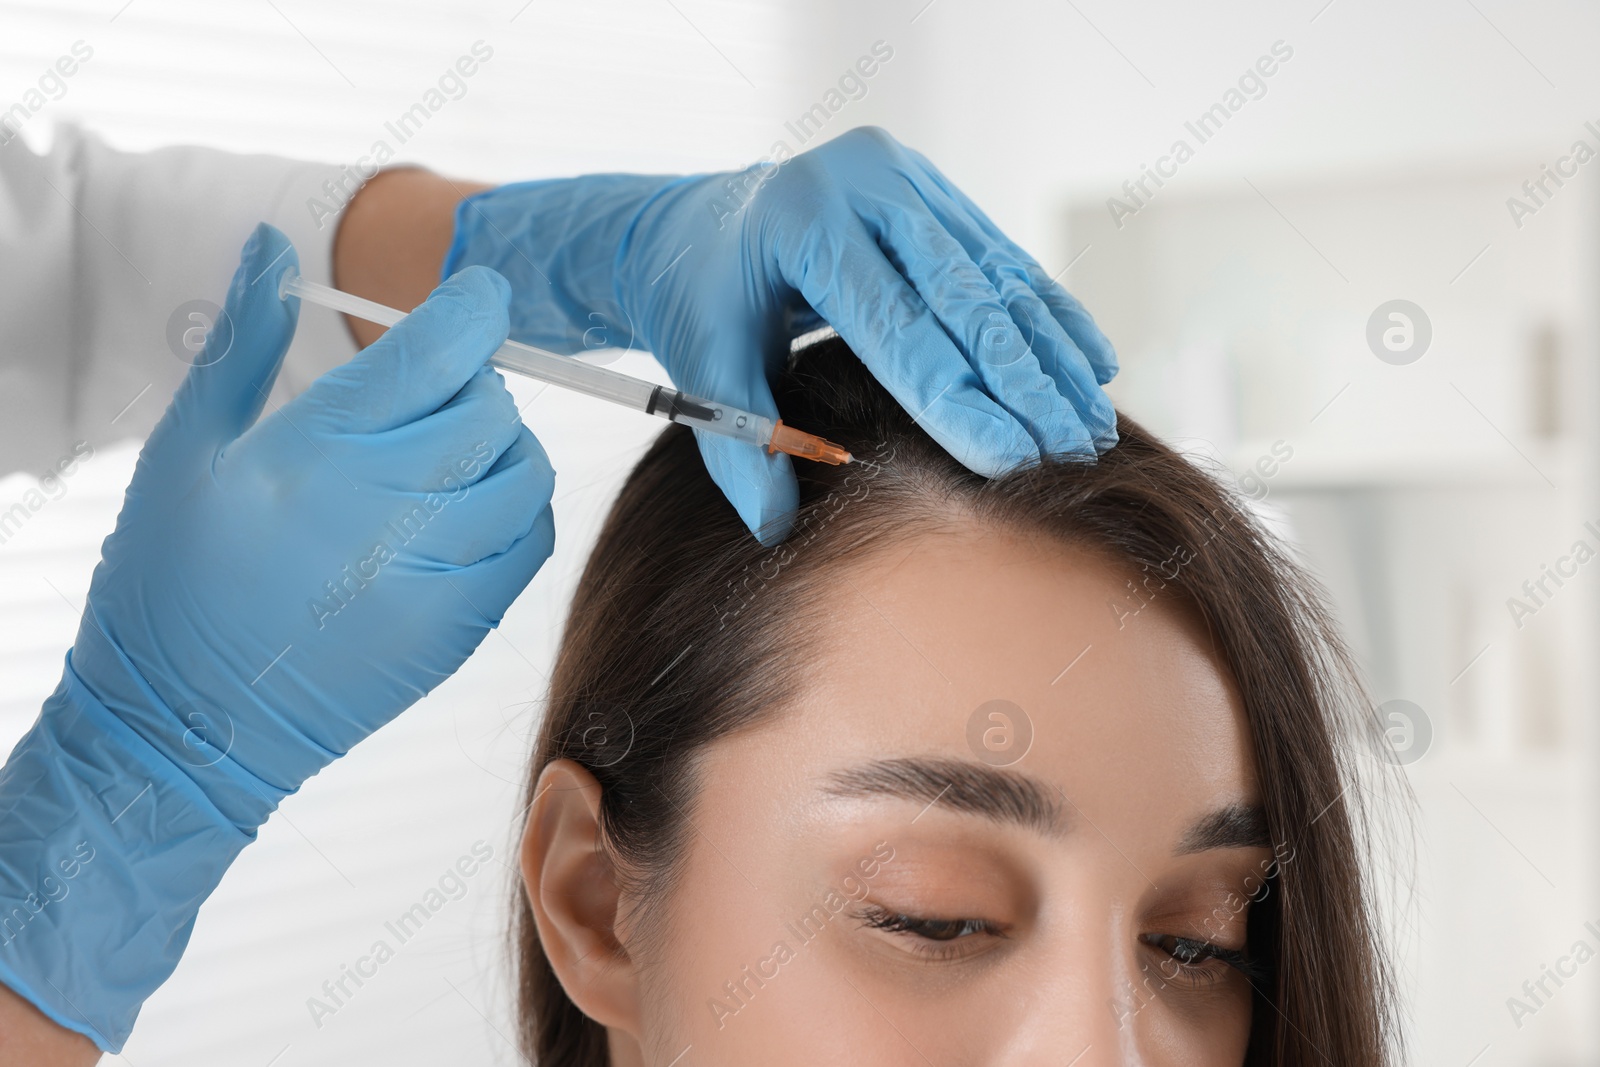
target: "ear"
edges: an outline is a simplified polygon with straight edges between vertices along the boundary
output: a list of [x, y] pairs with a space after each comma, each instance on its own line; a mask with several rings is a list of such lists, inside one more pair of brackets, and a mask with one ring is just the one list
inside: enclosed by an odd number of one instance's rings
[[637, 1041], [641, 1032], [637, 968], [623, 946], [617, 925], [621, 893], [613, 864], [604, 847], [600, 824], [601, 786], [586, 768], [571, 760], [561, 759], [550, 762], [541, 772], [527, 818], [521, 851], [521, 870], [543, 951], [569, 998], [586, 1015], [611, 1030], [621, 1031]]

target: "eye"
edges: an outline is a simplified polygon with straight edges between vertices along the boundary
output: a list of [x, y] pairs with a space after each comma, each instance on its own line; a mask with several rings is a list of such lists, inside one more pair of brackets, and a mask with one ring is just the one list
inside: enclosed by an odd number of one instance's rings
[[1201, 940], [1170, 935], [1146, 935], [1140, 939], [1163, 955], [1158, 967], [1162, 976], [1172, 982], [1198, 987], [1211, 985], [1226, 979], [1228, 968], [1240, 973], [1254, 986], [1266, 981], [1270, 973], [1264, 962], [1251, 957], [1246, 949], [1229, 949]]
[[928, 959], [953, 959], [980, 951], [995, 939], [1005, 937], [1003, 926], [988, 920], [967, 918], [920, 917], [894, 911], [871, 904], [864, 904], [857, 915], [864, 926], [901, 936], [906, 950]]

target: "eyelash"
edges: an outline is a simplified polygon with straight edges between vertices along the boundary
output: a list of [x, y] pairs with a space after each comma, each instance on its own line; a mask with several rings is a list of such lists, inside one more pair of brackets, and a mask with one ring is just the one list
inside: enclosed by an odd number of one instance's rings
[[[906, 934], [910, 951], [932, 960], [956, 959], [965, 950], [953, 944], [980, 933], [996, 937], [1006, 936], [1001, 926], [987, 920], [927, 918], [893, 912], [875, 905], [866, 905], [860, 909], [859, 918], [868, 927], [895, 934]], [[1142, 940], [1176, 962], [1178, 973], [1164, 977], [1195, 987], [1212, 985], [1223, 977], [1216, 969], [1205, 965], [1207, 960], [1215, 960], [1239, 972], [1255, 987], [1266, 981], [1271, 974], [1266, 964], [1249, 956], [1245, 951], [1224, 948], [1209, 942], [1172, 935], [1148, 935]]]
[[1205, 966], [1206, 961], [1215, 960], [1243, 974], [1253, 987], [1267, 980], [1270, 972], [1264, 962], [1252, 958], [1243, 950], [1226, 949], [1209, 942], [1172, 935], [1148, 935], [1142, 940], [1176, 962], [1177, 974], [1167, 975], [1164, 967], [1160, 968], [1162, 975], [1168, 979], [1195, 986], [1212, 984], [1224, 977], [1214, 968]]
[[865, 905], [860, 909], [859, 918], [868, 927], [895, 934], [910, 935], [906, 940], [909, 950], [927, 959], [944, 960], [957, 958], [968, 950], [955, 943], [968, 940], [975, 934], [985, 934], [995, 937], [1005, 937], [1004, 927], [987, 920], [927, 918], [893, 912], [875, 905]]

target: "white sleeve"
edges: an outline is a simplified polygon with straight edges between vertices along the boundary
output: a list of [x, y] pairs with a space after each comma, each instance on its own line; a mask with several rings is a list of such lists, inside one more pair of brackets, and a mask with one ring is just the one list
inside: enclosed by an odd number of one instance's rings
[[[258, 221], [267, 221], [285, 232], [295, 245], [305, 277], [331, 285], [332, 239], [338, 223], [324, 182], [341, 182], [341, 168], [265, 156], [243, 156], [190, 146], [136, 154], [119, 152], [75, 127], [63, 127], [46, 155], [35, 155], [19, 137], [0, 145], [0, 472], [45, 470], [82, 440], [95, 447], [149, 433], [187, 369], [180, 338], [188, 322], [179, 308], [193, 300], [221, 304], [243, 244]], [[325, 370], [346, 361], [357, 351], [341, 316], [306, 306], [268, 408], [283, 403]]]

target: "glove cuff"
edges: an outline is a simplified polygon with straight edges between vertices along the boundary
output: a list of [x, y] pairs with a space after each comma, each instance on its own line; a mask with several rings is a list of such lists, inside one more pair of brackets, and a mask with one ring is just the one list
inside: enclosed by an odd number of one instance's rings
[[[165, 759], [170, 777], [186, 777], [204, 798], [240, 831], [253, 834], [284, 798], [339, 755], [281, 725], [269, 706], [259, 702], [249, 709], [219, 705], [200, 694], [185, 695], [173, 679], [148, 678], [122, 651], [114, 620], [131, 614], [124, 610], [101, 610], [92, 592], [86, 603], [84, 618], [67, 661], [68, 672], [97, 705], [118, 719], [148, 747]], [[263, 759], [262, 729], [248, 729], [256, 721], [272, 724], [271, 761]], [[178, 647], [203, 647], [201, 639], [175, 642]], [[254, 691], [246, 688], [236, 699], [250, 700]]]
[[[129, 1034], [143, 1001], [172, 973], [188, 941], [199, 906], [255, 832], [241, 829], [211, 803], [205, 792], [165, 755], [98, 700], [74, 670], [70, 652], [61, 682], [44, 705], [38, 720], [14, 749], [0, 777], [0, 980], [61, 1026], [90, 1037], [103, 1051], [118, 1052]], [[274, 808], [281, 796], [261, 799]]]

